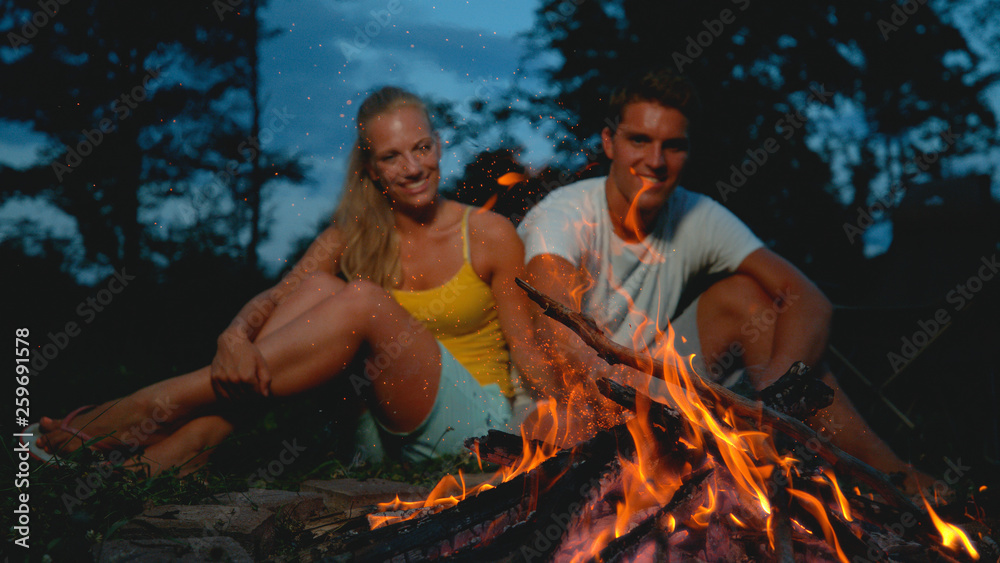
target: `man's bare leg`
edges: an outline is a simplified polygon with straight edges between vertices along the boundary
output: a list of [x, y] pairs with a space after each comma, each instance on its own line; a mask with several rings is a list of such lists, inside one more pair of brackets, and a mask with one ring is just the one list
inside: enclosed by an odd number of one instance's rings
[[[766, 373], [785, 373], [790, 366], [771, 366], [776, 322], [761, 322], [772, 316], [763, 316], [761, 312], [781, 308], [756, 282], [747, 276], [735, 275], [716, 283], [702, 294], [697, 313], [703, 356], [707, 361], [732, 353], [732, 342], [738, 342], [743, 351], [742, 358], [744, 366], [754, 366], [746, 370], [749, 380], [758, 391], [773, 383], [774, 377], [762, 375]], [[814, 368], [823, 370], [822, 380], [835, 391], [833, 403], [805, 422], [825, 436], [830, 436], [833, 444], [847, 453], [886, 473], [902, 472], [906, 474], [905, 491], [912, 494], [933, 484], [933, 478], [900, 459], [892, 450], [869, 426], [840, 387], [832, 373], [817, 359], [801, 358]]]

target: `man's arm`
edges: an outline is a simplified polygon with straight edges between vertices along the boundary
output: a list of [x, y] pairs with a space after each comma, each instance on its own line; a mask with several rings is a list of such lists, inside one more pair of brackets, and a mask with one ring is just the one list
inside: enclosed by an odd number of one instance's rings
[[832, 305], [815, 284], [793, 265], [786, 260], [767, 248], [761, 248], [748, 255], [740, 264], [737, 271], [754, 279], [770, 296], [778, 316], [775, 326], [771, 355], [769, 361], [754, 382], [758, 389], [766, 386], [785, 373], [794, 361], [801, 361], [811, 366], [817, 365], [826, 349], [832, 315]]
[[[543, 396], [554, 396], [563, 402], [572, 396], [574, 400], [582, 399], [595, 410], [618, 409], [613, 403], [604, 399], [597, 389], [595, 381], [600, 377], [613, 377], [620, 382], [624, 368], [610, 366], [603, 360], [569, 328], [539, 312], [534, 321], [537, 339], [545, 352], [559, 367], [551, 378], [543, 381], [529, 381], [536, 394]], [[580, 293], [592, 284], [587, 276], [564, 258], [551, 254], [542, 254], [532, 258], [526, 268], [529, 282], [538, 290], [575, 311], [580, 312]]]

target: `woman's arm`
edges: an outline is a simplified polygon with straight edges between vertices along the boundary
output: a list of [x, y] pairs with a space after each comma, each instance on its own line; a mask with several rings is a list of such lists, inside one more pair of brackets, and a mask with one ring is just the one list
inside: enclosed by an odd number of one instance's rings
[[511, 222], [496, 213], [480, 211], [473, 214], [470, 223], [473, 261], [484, 260], [490, 285], [496, 300], [501, 327], [510, 349], [512, 360], [528, 384], [534, 387], [540, 382], [554, 380], [553, 366], [544, 353], [536, 336], [533, 314], [537, 307], [514, 281], [516, 277], [526, 279], [524, 264], [524, 247]]
[[211, 377], [213, 387], [220, 398], [234, 398], [251, 392], [268, 397], [271, 377], [266, 363], [257, 348], [253, 343], [277, 306], [301, 284], [302, 280], [318, 272], [334, 272], [339, 266], [339, 258], [343, 249], [338, 231], [330, 226], [316, 238], [303, 256], [287, 275], [274, 286], [251, 299], [239, 312], [217, 341], [217, 351], [211, 366]]

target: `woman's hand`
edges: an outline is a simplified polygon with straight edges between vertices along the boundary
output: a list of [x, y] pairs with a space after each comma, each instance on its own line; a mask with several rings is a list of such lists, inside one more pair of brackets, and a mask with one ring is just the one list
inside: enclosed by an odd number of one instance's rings
[[266, 397], [270, 395], [271, 376], [266, 362], [260, 351], [246, 336], [240, 335], [237, 331], [227, 330], [218, 339], [218, 349], [210, 368], [210, 376], [213, 389], [218, 397], [224, 399], [236, 399], [252, 393]]

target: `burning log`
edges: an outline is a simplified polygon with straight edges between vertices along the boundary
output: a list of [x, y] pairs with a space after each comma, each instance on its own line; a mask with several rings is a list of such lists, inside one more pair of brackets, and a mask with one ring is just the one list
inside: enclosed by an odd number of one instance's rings
[[[477, 453], [482, 461], [508, 467], [514, 466], [524, 453], [525, 444], [521, 436], [497, 430], [490, 429], [485, 438], [470, 438], [466, 440], [465, 447]], [[532, 441], [528, 447], [536, 451], [544, 447], [539, 441]]]
[[[833, 467], [838, 474], [849, 474], [878, 492], [891, 504], [916, 514], [921, 512], [878, 471], [829, 443], [820, 439], [813, 430], [798, 420], [769, 408], [759, 401], [753, 401], [741, 396], [718, 384], [696, 376], [689, 379], [695, 391], [704, 402], [717, 405], [747, 419], [759, 428], [779, 431], [803, 444], [815, 445], [816, 454]], [[620, 364], [642, 371], [667, 382], [665, 375], [667, 367], [662, 360], [640, 356], [633, 351], [608, 339], [592, 320], [543, 294], [521, 279], [516, 279], [518, 285], [528, 292], [530, 298], [541, 306], [545, 314], [572, 329], [609, 364]]]
[[626, 534], [609, 543], [598, 556], [590, 560], [590, 563], [616, 563], [621, 560], [632, 555], [642, 541], [652, 534], [660, 534], [663, 519], [682, 504], [691, 500], [695, 492], [712, 472], [714, 468], [705, 468], [688, 476], [684, 483], [671, 500], [653, 515], [647, 518]]
[[[453, 560], [461, 560], [468, 554], [477, 561], [501, 560], [522, 548], [528, 549], [532, 558], [543, 557], [557, 547], [566, 525], [574, 513], [573, 504], [581, 502], [581, 490], [593, 488], [593, 484], [622, 449], [631, 450], [631, 436], [622, 426], [601, 433], [571, 450], [563, 450], [528, 473], [522, 473], [507, 481], [467, 499], [447, 510], [372, 530], [343, 545], [341, 553], [328, 560], [337, 562], [390, 560], [394, 555], [405, 553], [408, 560], [420, 560], [448, 556]], [[512, 435], [494, 431], [478, 445], [481, 451], [499, 450], [506, 458], [512, 443]], [[556, 538], [543, 537], [542, 546], [534, 536], [540, 525], [547, 535], [551, 522], [561, 528]]]
[[792, 541], [792, 527], [789, 515], [790, 497], [787, 490], [777, 478], [780, 474], [776, 471], [773, 475], [770, 482], [773, 486], [774, 492], [770, 495], [772, 511], [769, 523], [769, 532], [774, 552], [775, 561], [779, 563], [794, 563], [794, 551]]
[[776, 411], [793, 417], [800, 420], [805, 420], [831, 404], [834, 399], [834, 391], [828, 385], [808, 374], [810, 368], [801, 362], [795, 362], [785, 374], [758, 394], [759, 399], [768, 407]]
[[573, 451], [563, 451], [556, 457], [545, 462], [529, 474], [542, 473], [551, 479], [542, 478], [537, 481], [536, 493], [537, 503], [532, 511], [524, 520], [491, 539], [488, 545], [476, 548], [471, 548], [455, 554], [454, 561], [531, 561], [546, 560], [560, 545], [571, 523], [583, 507], [591, 493], [598, 490], [602, 475], [606, 472], [622, 446], [631, 450], [629, 433], [622, 427], [617, 427], [609, 431], [602, 432]]

